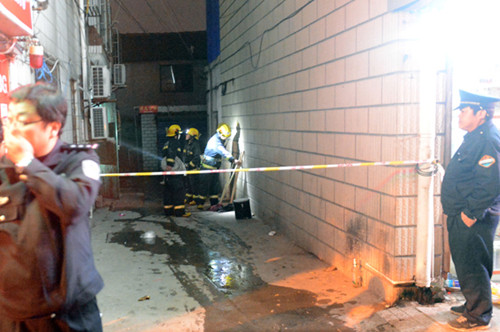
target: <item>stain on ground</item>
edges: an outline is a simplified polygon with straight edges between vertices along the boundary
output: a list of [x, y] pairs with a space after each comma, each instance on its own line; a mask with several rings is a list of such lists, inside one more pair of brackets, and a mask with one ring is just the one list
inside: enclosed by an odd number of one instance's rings
[[[308, 291], [271, 285], [264, 282], [255, 272], [249, 253], [250, 247], [230, 230], [223, 227], [214, 227], [209, 220], [197, 219], [196, 227], [190, 228], [177, 225], [173, 220], [159, 221], [153, 219], [145, 221], [143, 211], [135, 211], [141, 213], [141, 218], [115, 220], [124, 224], [121, 231], [107, 234], [107, 242], [120, 244], [134, 251], [145, 251], [155, 254], [168, 255], [167, 263], [188, 294], [206, 309], [204, 331], [280, 331], [284, 330], [297, 331], [334, 331], [347, 332], [355, 330], [345, 326], [345, 322], [332, 312], [344, 308], [342, 303], [327, 304], [318, 302], [317, 295]], [[167, 241], [160, 236], [145, 236], [146, 232], [135, 229], [136, 225], [145, 222], [160, 225], [165, 230], [176, 234], [183, 242]], [[196, 281], [179, 269], [180, 265], [190, 265], [195, 267], [199, 275], [212, 292], [213, 299], [209, 299], [197, 285]], [[208, 240], [203, 242], [201, 234]], [[204, 244], [211, 243], [210, 248]]]

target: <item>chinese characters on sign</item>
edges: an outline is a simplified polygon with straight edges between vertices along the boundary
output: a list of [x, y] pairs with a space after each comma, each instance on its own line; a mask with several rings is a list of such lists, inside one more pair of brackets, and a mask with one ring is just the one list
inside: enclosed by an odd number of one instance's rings
[[158, 105], [149, 105], [145, 106], [139, 106], [139, 112], [140, 114], [149, 113], [157, 113], [158, 111]]

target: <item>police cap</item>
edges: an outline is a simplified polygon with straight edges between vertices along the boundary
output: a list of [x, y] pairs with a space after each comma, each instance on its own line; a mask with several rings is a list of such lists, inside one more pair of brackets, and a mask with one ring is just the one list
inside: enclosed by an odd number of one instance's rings
[[491, 96], [481, 95], [462, 90], [459, 90], [460, 96], [461, 101], [459, 106], [454, 109], [462, 109], [467, 107], [471, 107], [475, 111], [480, 110], [493, 111], [495, 106], [494, 104], [500, 100], [500, 98], [495, 97]]

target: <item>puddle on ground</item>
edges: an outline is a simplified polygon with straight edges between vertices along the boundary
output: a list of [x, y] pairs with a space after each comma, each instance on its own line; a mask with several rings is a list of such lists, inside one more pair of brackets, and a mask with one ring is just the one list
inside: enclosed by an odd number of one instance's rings
[[[334, 303], [328, 306], [326, 302], [318, 306], [317, 295], [308, 291], [266, 284], [254, 271], [253, 265], [241, 258], [251, 248], [232, 232], [222, 227], [215, 227], [207, 221], [201, 220], [196, 221], [205, 229], [204, 236], [209, 236], [215, 247], [207, 249], [200, 236], [201, 231], [179, 226], [172, 222], [146, 221], [141, 217], [136, 219], [116, 220], [125, 224], [121, 232], [109, 233], [106, 242], [120, 244], [134, 251], [147, 251], [153, 254], [169, 255], [165, 263], [170, 266], [173, 272], [188, 294], [206, 309], [204, 331], [281, 331], [287, 329], [301, 331], [331, 330], [349, 332], [354, 330], [345, 326], [345, 321], [330, 312], [344, 308], [342, 303]], [[179, 265], [193, 265], [215, 290], [213, 300], [208, 299], [198, 287], [196, 282], [179, 269]], [[182, 239], [182, 243], [165, 241], [162, 237], [135, 230], [135, 225], [142, 222], [153, 223], [162, 227], [166, 230], [174, 233]]]
[[[221, 236], [221, 240], [216, 242], [224, 247], [221, 251], [215, 251], [214, 248], [207, 248], [195, 230], [179, 226], [174, 223], [168, 223], [157, 221], [146, 221], [158, 225], [165, 229], [176, 234], [181, 238], [183, 243], [168, 243], [162, 237], [155, 235], [151, 237], [151, 231], [146, 232], [134, 230], [135, 222], [146, 222], [141, 218], [127, 220], [121, 219], [116, 221], [124, 222], [125, 226], [121, 231], [108, 234], [106, 242], [111, 243], [117, 243], [129, 248], [134, 251], [146, 251], [151, 253], [168, 255], [167, 265], [194, 265], [200, 273], [205, 276], [212, 286], [224, 294], [237, 294], [258, 288], [265, 284], [262, 279], [254, 274], [252, 265], [236, 257], [231, 257], [222, 251], [234, 252], [236, 247], [241, 247], [239, 238], [233, 240], [234, 236], [226, 234], [224, 229], [217, 229], [216, 236]], [[180, 274], [177, 278], [184, 278]]]

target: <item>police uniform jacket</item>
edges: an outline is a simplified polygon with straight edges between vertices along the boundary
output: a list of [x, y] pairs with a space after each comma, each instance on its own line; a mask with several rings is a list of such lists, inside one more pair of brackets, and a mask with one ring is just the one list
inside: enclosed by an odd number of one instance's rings
[[500, 215], [500, 133], [492, 122], [488, 121], [464, 136], [464, 141], [453, 157], [446, 170], [442, 185], [441, 198], [444, 213], [450, 216], [460, 215], [463, 211], [470, 219], [482, 219], [487, 212], [496, 215]]
[[201, 150], [200, 148], [199, 141], [195, 139], [191, 139], [185, 146], [184, 151], [184, 161], [188, 170], [199, 169], [201, 156]]
[[178, 139], [174, 137], [167, 137], [167, 140], [164, 145], [162, 152], [163, 156], [166, 160], [167, 165], [173, 167], [175, 163], [175, 157], [178, 157], [182, 159], [182, 150], [181, 145]]
[[95, 268], [90, 239], [91, 235], [88, 215], [100, 188], [98, 157], [94, 151], [89, 149], [77, 150], [69, 148], [59, 140], [53, 150], [45, 158], [35, 159], [19, 173], [10, 160], [3, 156], [0, 163], [0, 317], [4, 316], [14, 320], [23, 320], [35, 317], [42, 317], [67, 310], [75, 304], [84, 304], [93, 298], [103, 287], [103, 280]]
[[204, 153], [204, 158], [203, 162], [204, 166], [209, 166], [209, 168], [219, 168], [221, 164], [222, 158], [224, 158], [233, 163], [234, 158], [230, 152], [226, 149], [221, 138], [217, 132], [211, 137], [207, 143]]

